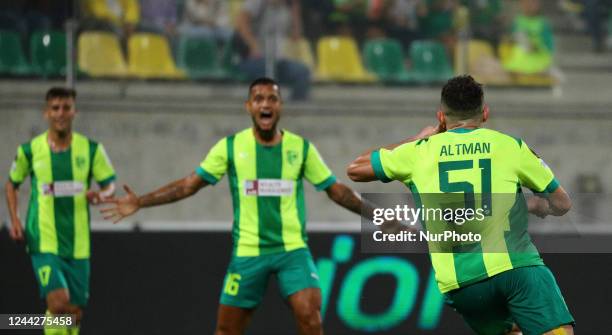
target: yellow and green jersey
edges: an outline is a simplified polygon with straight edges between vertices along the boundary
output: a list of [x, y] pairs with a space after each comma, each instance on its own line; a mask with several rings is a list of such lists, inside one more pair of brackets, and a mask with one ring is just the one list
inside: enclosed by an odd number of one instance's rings
[[430, 256], [440, 290], [444, 293], [517, 267], [544, 264], [527, 231], [527, 210], [521, 187], [526, 187], [537, 193], [549, 193], [555, 191], [559, 185], [552, 172], [544, 162], [534, 154], [524, 142], [499, 132], [483, 128], [471, 129], [458, 128], [424, 139], [404, 144], [392, 150], [381, 149], [371, 154], [371, 164], [378, 179], [384, 182], [395, 180], [401, 181], [410, 188], [418, 206], [441, 206], [431, 203], [457, 194], [466, 207], [486, 209], [483, 221], [460, 226], [441, 221], [422, 222], [425, 231], [436, 233], [449, 230], [464, 234], [469, 232], [481, 234], [481, 242], [428, 242]]
[[336, 182], [336, 178], [325, 164], [315, 146], [299, 136], [287, 131], [283, 131], [282, 140], [279, 144], [272, 146], [264, 146], [257, 142], [252, 129], [249, 128], [222, 139], [215, 144], [196, 170], [197, 175], [214, 186], [227, 172], [232, 198], [234, 219], [232, 233], [234, 244], [234, 255], [240, 257], [285, 252], [306, 247], [307, 238], [305, 233], [306, 213], [303, 184], [303, 177], [314, 185], [317, 190], [325, 190]]
[[33, 254], [42, 253], [50, 253], [66, 258], [85, 259], [90, 257], [90, 215], [86, 194], [92, 178], [103, 188], [115, 179], [115, 172], [102, 145], [74, 132], [69, 149], [61, 152], [52, 152], [48, 143], [47, 131], [18, 147], [16, 157], [10, 172], [10, 180], [17, 188], [29, 175], [31, 179], [31, 193], [26, 222], [26, 236], [28, 252]]

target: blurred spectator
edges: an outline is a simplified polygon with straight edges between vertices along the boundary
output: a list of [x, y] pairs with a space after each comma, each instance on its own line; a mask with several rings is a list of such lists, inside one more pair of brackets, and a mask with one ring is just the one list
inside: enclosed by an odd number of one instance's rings
[[183, 18], [179, 27], [179, 31], [182, 35], [199, 36], [214, 39], [218, 41], [227, 42], [231, 37], [232, 31], [230, 23], [229, 10], [228, 4], [226, 0], [186, 0], [183, 12]]
[[84, 17], [81, 21], [81, 28], [85, 30], [90, 29], [101, 29], [114, 31], [125, 40], [133, 33], [140, 20], [140, 10], [138, 0], [83, 0], [81, 4]]
[[19, 32], [25, 39], [32, 31], [56, 29], [61, 30], [64, 28], [64, 22], [73, 15], [71, 0], [15, 0], [13, 1], [4, 1], [0, 2], [0, 29], [12, 30]]
[[514, 44], [507, 60], [504, 60], [504, 68], [510, 72], [528, 74], [540, 73], [545, 72], [550, 69], [553, 60], [554, 42], [551, 27], [549, 22], [545, 17], [540, 14], [540, 0], [520, 0], [519, 4], [520, 8], [520, 13], [515, 17], [512, 28], [513, 38]]
[[372, 19], [376, 12], [372, 13], [369, 11], [368, 0], [333, 0], [334, 9], [329, 18], [334, 34], [347, 36], [355, 38], [359, 44], [363, 43], [367, 34], [370, 38], [374, 38], [376, 34], [368, 34], [368, 31], [374, 26]]
[[422, 30], [427, 38], [436, 39], [443, 43], [450, 55], [452, 55], [457, 41], [457, 34], [453, 25], [453, 20], [455, 12], [458, 8], [457, 0], [426, 0], [428, 7], [427, 15], [421, 20]]
[[303, 32], [305, 36], [313, 45], [324, 35], [330, 35], [334, 33], [334, 30], [331, 25], [329, 20], [331, 15], [334, 11], [335, 7], [332, 1], [328, 0], [302, 0], [301, 4], [302, 20], [307, 29]]
[[412, 41], [422, 39], [423, 35], [418, 22], [423, 19], [427, 14], [427, 7], [424, 0], [396, 0], [391, 2], [387, 9], [386, 18], [387, 19], [386, 30], [389, 37], [399, 40], [402, 44], [404, 50], [409, 50]]
[[141, 30], [164, 34], [171, 38], [175, 36], [177, 31], [177, 0], [140, 0], [140, 22], [137, 29]]
[[584, 9], [583, 12], [586, 23], [587, 30], [591, 36], [593, 43], [593, 50], [596, 52], [605, 52], [605, 43], [606, 29], [605, 24], [610, 11], [611, 1], [607, 0], [581, 0]]
[[238, 18], [234, 43], [242, 58], [239, 68], [250, 80], [266, 75], [266, 60], [275, 59], [275, 74], [279, 81], [292, 86], [292, 92], [291, 99], [296, 100], [304, 100], [308, 98], [310, 87], [310, 72], [304, 64], [283, 58], [284, 44], [287, 38], [298, 39], [302, 37], [301, 15], [299, 0], [245, 0]]
[[473, 38], [478, 39], [485, 40], [492, 44], [496, 50], [499, 44], [501, 37], [505, 30], [505, 25], [503, 13], [503, 0], [463, 0], [463, 4], [468, 8], [469, 12], [470, 24], [470, 28]]

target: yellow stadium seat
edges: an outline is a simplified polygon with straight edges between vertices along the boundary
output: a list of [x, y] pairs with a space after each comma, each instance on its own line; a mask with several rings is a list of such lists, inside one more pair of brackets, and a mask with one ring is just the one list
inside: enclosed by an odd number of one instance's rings
[[474, 78], [482, 83], [492, 85], [512, 85], [512, 78], [503, 68], [498, 58], [497, 58], [493, 47], [489, 42], [481, 40], [470, 40], [466, 42], [459, 42], [455, 50], [455, 64], [458, 74], [468, 73], [474, 76]]
[[318, 66], [317, 70], [316, 79], [324, 81], [355, 82], [367, 83], [376, 81], [376, 77], [365, 70], [356, 43], [352, 38], [344, 37], [324, 37], [319, 40], [317, 47]]
[[[457, 69], [463, 73], [468, 72], [472, 69], [474, 64], [482, 57], [495, 57], [495, 53], [493, 47], [488, 42], [480, 40], [468, 40], [467, 43], [463, 41], [459, 42], [455, 49], [455, 69]], [[467, 70], [465, 67], [467, 64]]]
[[118, 39], [114, 34], [106, 32], [100, 32], [91, 31], [80, 34], [78, 41], [78, 62], [80, 69], [93, 77], [122, 77], [127, 75], [127, 66], [121, 51], [120, 45]]
[[505, 40], [500, 43], [498, 47], [498, 51], [499, 57], [502, 63], [508, 63], [512, 55], [513, 49], [514, 44], [510, 41], [509, 40]]
[[306, 39], [300, 38], [299, 40], [287, 39], [284, 45], [284, 56], [291, 60], [294, 60], [302, 63], [308, 67], [312, 71], [314, 71], [315, 67], [314, 57], [310, 45]]
[[156, 34], [146, 33], [136, 33], [129, 38], [128, 45], [129, 73], [133, 76], [145, 79], [155, 78], [166, 79], [182, 79], [186, 77], [184, 72], [177, 68], [173, 59], [168, 42], [165, 37]]

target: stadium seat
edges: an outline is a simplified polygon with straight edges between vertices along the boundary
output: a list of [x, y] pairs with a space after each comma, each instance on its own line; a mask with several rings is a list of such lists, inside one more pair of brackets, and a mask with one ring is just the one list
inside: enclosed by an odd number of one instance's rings
[[413, 66], [411, 73], [414, 77], [416, 81], [423, 83], [428, 83], [439, 82], [447, 80], [453, 76], [453, 71], [449, 60], [443, 45], [438, 42], [432, 41], [414, 41], [411, 45], [410, 56]]
[[122, 77], [127, 75], [127, 66], [123, 56], [118, 38], [113, 33], [89, 31], [81, 33], [78, 40], [78, 63], [81, 70], [93, 77]]
[[457, 74], [468, 73], [481, 83], [489, 85], [506, 86], [512, 84], [512, 79], [508, 73], [504, 70], [499, 60], [496, 56], [493, 46], [489, 42], [482, 40], [470, 40], [468, 41], [462, 41], [457, 44], [455, 51], [455, 68]]
[[317, 79], [324, 81], [354, 82], [359, 83], [375, 82], [377, 77], [366, 71], [362, 64], [361, 58], [355, 42], [352, 38], [344, 37], [324, 37], [319, 40], [317, 47], [318, 66], [316, 75]]
[[313, 53], [309, 43], [305, 38], [301, 38], [297, 40], [287, 39], [284, 47], [284, 56], [291, 60], [297, 61], [307, 66], [311, 72], [315, 70], [315, 63]]
[[406, 69], [404, 63], [404, 56], [401, 44], [397, 41], [392, 39], [374, 39], [366, 42], [364, 46], [363, 55], [365, 65], [368, 70], [376, 74], [381, 80], [388, 82], [408, 82], [413, 79]]
[[482, 57], [495, 57], [495, 53], [493, 48], [487, 41], [481, 40], [470, 40], [466, 42], [462, 41], [458, 42], [455, 51], [455, 61], [454, 63], [457, 74], [469, 72], [475, 62]]
[[223, 70], [232, 80], [241, 81], [246, 81], [246, 75], [241, 72], [238, 67], [241, 61], [241, 58], [238, 52], [232, 47], [232, 43], [226, 43], [222, 52], [221, 61], [221, 66]]
[[26, 60], [23, 50], [22, 44], [18, 33], [10, 31], [0, 31], [0, 74], [21, 75], [27, 75], [31, 73], [31, 69]]
[[128, 71], [130, 75], [144, 79], [180, 79], [185, 78], [184, 72], [178, 69], [173, 61], [168, 41], [161, 35], [149, 33], [136, 33], [129, 38], [128, 45]]
[[215, 41], [211, 39], [199, 37], [192, 37], [184, 36], [180, 38], [177, 62], [177, 66], [185, 71], [189, 77], [193, 79], [214, 78], [224, 78], [228, 76], [221, 68], [219, 63], [217, 46]]
[[64, 33], [59, 31], [53, 31], [47, 32], [39, 31], [33, 33], [30, 39], [30, 46], [31, 60], [33, 72], [44, 77], [57, 76], [63, 76], [66, 72], [66, 37]]

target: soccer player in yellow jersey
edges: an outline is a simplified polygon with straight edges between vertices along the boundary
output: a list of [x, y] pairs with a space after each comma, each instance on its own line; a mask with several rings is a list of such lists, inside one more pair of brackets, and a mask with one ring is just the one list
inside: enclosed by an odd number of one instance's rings
[[[571, 200], [548, 167], [522, 140], [482, 127], [489, 117], [489, 110], [485, 104], [482, 87], [470, 76], [459, 76], [448, 81], [442, 90], [440, 109], [437, 113], [438, 127], [426, 127], [416, 136], [398, 143], [364, 153], [349, 165], [347, 172], [352, 181], [365, 182], [379, 180], [386, 183], [396, 179], [408, 186], [416, 199], [426, 199], [448, 197], [455, 193], [463, 196], [461, 201], [474, 206], [476, 194], [480, 194], [483, 208], [488, 208], [488, 217], [477, 228], [483, 236], [481, 242], [428, 243], [430, 256], [440, 291], [445, 295], [447, 303], [460, 313], [472, 329], [479, 334], [492, 335], [514, 333], [520, 329], [524, 335], [541, 335], [573, 334], [574, 321], [567, 307], [552, 273], [544, 264], [527, 231], [527, 211], [542, 217], [549, 215], [562, 216], [571, 208]], [[526, 203], [521, 187], [525, 187], [538, 194]], [[435, 221], [421, 222], [427, 232], [438, 227]], [[448, 231], [467, 230], [465, 226], [448, 226]]]
[[362, 204], [358, 195], [345, 185], [339, 182], [324, 162], [315, 146], [307, 140], [289, 131], [278, 129], [278, 124], [282, 111], [281, 89], [273, 79], [261, 78], [251, 83], [245, 107], [253, 121], [253, 126], [221, 139], [216, 143], [193, 173], [146, 195], [138, 196], [126, 186], [127, 195], [109, 202], [115, 205], [102, 210], [106, 218], [116, 222], [142, 208], [170, 203], [191, 196], [207, 185], [214, 185], [227, 173], [229, 182], [234, 211], [233, 233], [234, 249], [221, 294], [215, 335], [243, 334], [251, 315], [263, 297], [270, 275], [276, 276], [281, 293], [291, 308], [298, 325], [299, 334], [323, 334], [320, 315], [321, 299], [318, 274], [306, 242], [306, 212], [303, 179], [307, 180], [320, 191], [325, 191], [331, 200], [359, 215]]
[[[77, 113], [75, 104], [76, 92], [71, 89], [56, 87], [47, 92], [44, 116], [49, 125], [48, 130], [18, 147], [16, 157], [10, 172], [9, 180], [6, 184], [6, 195], [11, 221], [10, 237], [15, 240], [25, 239], [39, 286], [41, 297], [45, 298], [49, 314], [75, 314], [77, 324], [82, 316], [82, 310], [87, 304], [89, 298], [90, 254], [90, 226], [89, 203], [97, 204], [101, 200], [114, 194], [115, 172], [102, 145], [72, 130], [72, 123]], [[31, 182], [31, 194], [25, 227], [25, 233], [18, 212], [18, 188], [29, 175]], [[69, 329], [45, 329], [45, 335], [78, 334], [79, 327]], [[90, 188], [92, 179], [100, 186], [98, 191]]]

